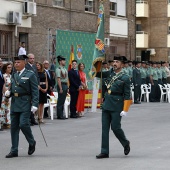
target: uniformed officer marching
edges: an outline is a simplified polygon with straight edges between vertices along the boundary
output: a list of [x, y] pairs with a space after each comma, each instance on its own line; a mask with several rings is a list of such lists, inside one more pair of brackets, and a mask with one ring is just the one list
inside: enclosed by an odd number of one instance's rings
[[64, 112], [63, 114], [64, 109], [64, 105], [68, 90], [68, 72], [64, 66], [65, 66], [66, 62], [65, 58], [64, 57], [59, 55], [60, 56], [57, 56], [58, 61], [59, 65], [59, 66], [56, 70], [57, 86], [58, 95], [57, 108], [57, 119], [65, 119]]
[[20, 55], [22, 56], [14, 57], [15, 63], [15, 68], [17, 72], [13, 75], [11, 82], [11, 87], [10, 91], [6, 91], [5, 95], [6, 97], [10, 97], [11, 95], [11, 110], [10, 108], [11, 114], [10, 112], [11, 120], [11, 137], [12, 145], [10, 153], [5, 157], [8, 158], [18, 157], [19, 132], [21, 128], [21, 130], [25, 136], [29, 144], [28, 153], [28, 155], [32, 155], [34, 153], [35, 149], [36, 141], [35, 141], [30, 127], [30, 123], [29, 121], [31, 110], [34, 114], [38, 107], [39, 96], [38, 85], [37, 79], [35, 73], [29, 70], [25, 69], [25, 59], [28, 57], [25, 55]]
[[[104, 101], [102, 107], [102, 136], [101, 153], [95, 157], [98, 159], [107, 158], [109, 157], [109, 135], [110, 125], [113, 132], [120, 142], [124, 148], [124, 155], [128, 155], [130, 151], [130, 143], [127, 139], [122, 129], [121, 128], [121, 120], [122, 116], [126, 116], [129, 108], [132, 102], [130, 92], [130, 80], [129, 76], [123, 73], [122, 68], [124, 64], [124, 61], [127, 60], [124, 56], [119, 56], [121, 57], [114, 57], [114, 62], [113, 64], [114, 68], [114, 72], [111, 73], [111, 71], [105, 72], [102, 73], [103, 78], [107, 78], [105, 80], [105, 85], [103, 89], [101, 89], [105, 92]], [[97, 74], [97, 77], [100, 77], [100, 74]]]

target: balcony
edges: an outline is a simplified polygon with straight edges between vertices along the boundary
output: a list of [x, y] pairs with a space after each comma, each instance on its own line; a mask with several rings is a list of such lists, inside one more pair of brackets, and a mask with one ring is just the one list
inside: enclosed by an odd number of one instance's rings
[[136, 17], [148, 17], [149, 15], [149, 6], [147, 1], [139, 0], [137, 0], [136, 3]]
[[170, 34], [168, 34], [167, 37], [167, 47], [170, 48]]
[[143, 31], [136, 31], [136, 48], [148, 48], [148, 33]]
[[168, 3], [168, 8], [167, 6], [168, 10], [167, 14], [168, 16], [166, 17], [170, 17], [170, 3]]

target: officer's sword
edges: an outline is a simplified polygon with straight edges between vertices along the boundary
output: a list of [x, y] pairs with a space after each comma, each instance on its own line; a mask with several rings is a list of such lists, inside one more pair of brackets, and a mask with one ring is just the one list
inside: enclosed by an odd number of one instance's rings
[[46, 147], [48, 147], [45, 137], [41, 128], [40, 123], [41, 122], [37, 121], [39, 126], [39, 128], [41, 132], [43, 138], [46, 145]]

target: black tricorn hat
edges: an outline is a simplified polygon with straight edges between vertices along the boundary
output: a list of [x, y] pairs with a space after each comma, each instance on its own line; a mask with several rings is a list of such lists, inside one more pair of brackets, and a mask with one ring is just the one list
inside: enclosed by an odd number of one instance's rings
[[14, 60], [26, 60], [28, 58], [27, 55], [20, 55], [16, 57], [14, 57]]
[[112, 63], [114, 61], [112, 60], [108, 60], [108, 63]]
[[58, 62], [64, 60], [66, 60], [66, 58], [60, 55], [57, 56]]
[[134, 63], [133, 61], [134, 65], [136, 65], [142, 62], [140, 61], [134, 61]]
[[104, 61], [103, 60], [102, 65], [107, 64], [107, 63], [108, 62]]
[[114, 56], [114, 60], [116, 60], [120, 61], [124, 63], [128, 60], [127, 59], [125, 56]]

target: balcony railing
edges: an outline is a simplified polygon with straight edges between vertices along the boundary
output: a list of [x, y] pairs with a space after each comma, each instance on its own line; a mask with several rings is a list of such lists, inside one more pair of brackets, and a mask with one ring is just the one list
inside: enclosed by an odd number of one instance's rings
[[136, 31], [136, 48], [148, 48], [148, 33], [144, 31]]
[[137, 0], [136, 3], [136, 17], [148, 17], [149, 11], [147, 10], [149, 10], [148, 6], [149, 8], [148, 2], [143, 0]]

